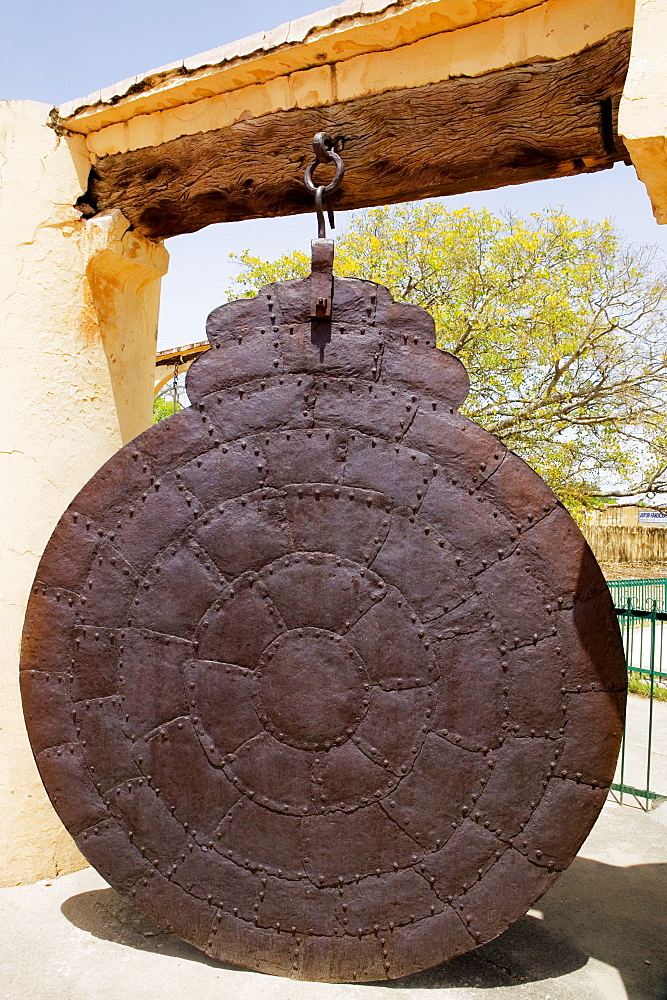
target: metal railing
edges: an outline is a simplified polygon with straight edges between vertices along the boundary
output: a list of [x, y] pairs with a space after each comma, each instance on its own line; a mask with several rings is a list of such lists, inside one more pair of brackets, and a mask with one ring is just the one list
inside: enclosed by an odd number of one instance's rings
[[607, 581], [616, 607], [625, 608], [629, 599], [631, 599], [633, 608], [650, 611], [655, 602], [659, 611], [667, 611], [667, 578], [658, 578], [654, 579], [630, 579]]
[[[652, 600], [650, 609], [635, 607], [636, 595], [628, 594], [624, 607], [616, 607], [623, 638], [631, 693], [642, 694], [643, 699], [629, 699], [628, 712], [615, 783], [611, 786], [622, 805], [627, 794], [648, 811], [655, 804], [655, 800], [667, 798], [667, 654], [664, 641], [666, 632], [667, 610], [659, 610], [657, 599]], [[632, 584], [645, 581], [618, 581]], [[665, 743], [656, 747], [657, 736], [660, 744]]]

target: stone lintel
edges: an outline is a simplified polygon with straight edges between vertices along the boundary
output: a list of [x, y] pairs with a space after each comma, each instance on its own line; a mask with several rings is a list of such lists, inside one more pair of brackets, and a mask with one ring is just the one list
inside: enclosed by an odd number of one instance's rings
[[60, 117], [72, 131], [87, 133], [152, 112], [195, 102], [207, 97], [261, 83], [302, 70], [377, 51], [386, 51], [441, 32], [445, 32], [493, 18], [504, 17], [542, 4], [545, 0], [463, 0], [454, 4], [449, 0], [349, 0], [277, 27], [141, 74], [61, 106]]
[[452, 194], [601, 169], [628, 157], [615, 129], [616, 113], [627, 70], [631, 32], [626, 29], [575, 55], [414, 88], [393, 90], [323, 107], [277, 111], [203, 134], [184, 136], [158, 145], [103, 157], [94, 167], [85, 201], [89, 212], [119, 208], [139, 232], [151, 239], [161, 239], [218, 222], [312, 211], [312, 200], [301, 180], [314, 133], [324, 128], [336, 138], [348, 168], [345, 181], [334, 200], [336, 209], [349, 209]]

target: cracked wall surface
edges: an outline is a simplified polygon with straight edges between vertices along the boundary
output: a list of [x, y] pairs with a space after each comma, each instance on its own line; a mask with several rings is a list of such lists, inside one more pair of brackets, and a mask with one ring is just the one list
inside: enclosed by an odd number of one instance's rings
[[619, 131], [623, 136], [639, 177], [645, 184], [652, 203], [655, 219], [662, 224], [667, 224], [667, 49], [665, 42], [667, 35], [667, 0], [636, 0], [631, 57], [628, 75], [619, 111]]
[[0, 449], [3, 488], [0, 515], [0, 623], [4, 641], [0, 657], [0, 885], [28, 881], [76, 869], [84, 862], [46, 799], [25, 734], [18, 687], [18, 658], [25, 607], [37, 563], [60, 514], [83, 483], [124, 443], [150, 424], [153, 367], [160, 276], [166, 269], [166, 250], [131, 233], [119, 212], [86, 225], [72, 206], [86, 184], [90, 163], [80, 137], [59, 137], [50, 125], [49, 107], [38, 102], [0, 102], [0, 333], [3, 359], [9, 374], [3, 385]]

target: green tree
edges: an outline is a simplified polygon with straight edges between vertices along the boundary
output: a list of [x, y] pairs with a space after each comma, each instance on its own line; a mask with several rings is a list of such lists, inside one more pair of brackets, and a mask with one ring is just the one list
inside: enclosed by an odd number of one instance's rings
[[[153, 405], [153, 423], [156, 423], [165, 418], [182, 409], [182, 405], [177, 399], [175, 403], [171, 395], [164, 395], [160, 394], [155, 399]], [[173, 391], [169, 388], [169, 394]]]
[[[574, 514], [618, 500], [667, 494], [667, 339], [665, 331], [667, 275], [654, 247], [626, 247], [610, 222], [597, 223], [575, 219], [556, 209], [524, 219], [468, 210], [449, 211], [439, 202], [429, 202], [360, 212], [337, 243], [335, 268], [338, 275], [356, 275], [388, 286], [395, 298], [425, 307], [435, 319], [438, 345], [459, 356], [469, 372], [472, 389], [463, 411], [524, 457], [547, 481]], [[241, 269], [233, 294], [250, 297], [266, 282], [307, 275], [310, 257], [298, 252], [268, 263], [246, 252], [235, 258]]]

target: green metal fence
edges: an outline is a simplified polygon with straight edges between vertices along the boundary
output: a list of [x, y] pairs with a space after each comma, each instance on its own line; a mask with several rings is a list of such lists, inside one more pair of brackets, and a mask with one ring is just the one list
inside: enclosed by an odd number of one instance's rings
[[[667, 648], [664, 641], [667, 634], [667, 610], [658, 608], [658, 599], [652, 599], [650, 609], [636, 607], [637, 594], [628, 593], [624, 607], [616, 607], [624, 643], [630, 688], [645, 696], [641, 699], [631, 699], [628, 704], [628, 714], [613, 791], [617, 793], [622, 804], [627, 796], [648, 811], [660, 799], [667, 798], [667, 684]], [[645, 581], [617, 581], [626, 584], [642, 583]]]
[[654, 579], [630, 579], [607, 581], [616, 607], [623, 608], [627, 607], [628, 599], [631, 599], [633, 608], [650, 611], [655, 603], [659, 611], [667, 611], [667, 578], [658, 578]]

